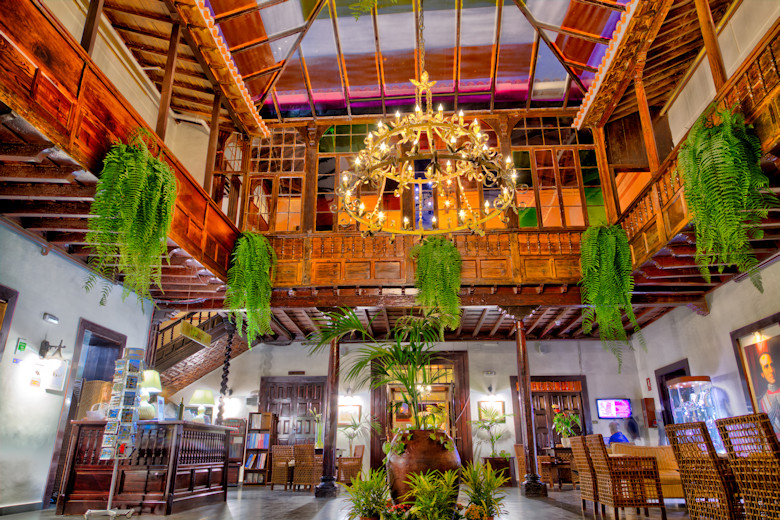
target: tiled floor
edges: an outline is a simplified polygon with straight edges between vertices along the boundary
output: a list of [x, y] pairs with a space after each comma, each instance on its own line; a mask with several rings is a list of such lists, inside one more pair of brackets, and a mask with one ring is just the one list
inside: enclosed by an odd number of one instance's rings
[[[276, 490], [272, 491], [264, 487], [249, 487], [245, 489], [230, 489], [227, 503], [213, 506], [207, 506], [167, 517], [172, 520], [347, 520], [346, 502], [343, 497], [332, 499], [315, 499], [311, 493]], [[580, 509], [579, 491], [551, 491], [547, 499], [529, 499], [521, 496], [518, 488], [506, 488], [506, 504], [507, 514], [501, 515], [500, 520], [571, 520], [583, 518]], [[77, 517], [59, 517], [51, 510], [17, 514], [4, 517], [10, 520], [50, 520]], [[675, 507], [673, 500], [667, 513], [670, 520], [681, 520], [689, 518], [683, 509]], [[639, 520], [645, 516], [637, 516], [634, 510], [627, 510], [621, 514], [621, 518]], [[651, 510], [650, 519], [660, 519], [660, 510]], [[162, 518], [150, 515], [132, 517], [145, 519]], [[591, 505], [587, 518], [593, 518]], [[611, 511], [606, 518], [612, 519]]]

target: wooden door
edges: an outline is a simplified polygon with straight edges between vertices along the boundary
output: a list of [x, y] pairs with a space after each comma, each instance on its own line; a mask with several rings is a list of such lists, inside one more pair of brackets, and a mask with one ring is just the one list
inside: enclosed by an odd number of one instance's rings
[[535, 435], [537, 450], [541, 448], [550, 446], [551, 434], [552, 429], [551, 424], [550, 402], [547, 394], [536, 393], [532, 393], [532, 402], [534, 421]]
[[289, 445], [296, 444], [314, 444], [316, 439], [316, 422], [313, 414], [322, 414], [325, 408], [324, 397], [326, 381], [326, 377], [285, 376], [287, 377], [266, 377], [261, 379], [259, 412], [275, 413], [278, 417], [277, 444]]

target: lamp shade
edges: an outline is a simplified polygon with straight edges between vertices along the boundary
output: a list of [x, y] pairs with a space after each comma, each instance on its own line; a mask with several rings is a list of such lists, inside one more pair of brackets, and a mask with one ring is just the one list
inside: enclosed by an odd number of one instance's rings
[[190, 405], [207, 406], [214, 406], [215, 402], [214, 397], [212, 390], [204, 389], [199, 389], [194, 392], [189, 402]]
[[142, 381], [140, 387], [147, 390], [151, 393], [158, 393], [162, 391], [160, 376], [158, 371], [154, 370], [144, 370], [143, 375]]

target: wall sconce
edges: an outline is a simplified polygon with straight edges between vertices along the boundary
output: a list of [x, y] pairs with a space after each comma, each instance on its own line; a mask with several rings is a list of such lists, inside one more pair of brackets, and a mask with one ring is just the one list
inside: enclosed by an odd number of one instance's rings
[[489, 386], [488, 384], [488, 393], [489, 395], [493, 395], [493, 387], [491, 383]]
[[49, 323], [56, 324], [60, 323], [59, 322], [59, 318], [49, 313], [44, 313], [43, 316], [43, 320]]
[[41, 359], [48, 359], [59, 358], [60, 360], [64, 360], [61, 350], [67, 347], [60, 341], [59, 345], [55, 346], [51, 345], [45, 338], [41, 343], [39, 351], [39, 355]]

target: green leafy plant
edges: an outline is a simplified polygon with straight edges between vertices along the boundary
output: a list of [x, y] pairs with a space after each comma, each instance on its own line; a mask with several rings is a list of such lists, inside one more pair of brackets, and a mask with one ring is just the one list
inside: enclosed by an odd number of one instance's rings
[[372, 419], [367, 415], [360, 418], [350, 417], [350, 423], [339, 427], [340, 430], [348, 440], [350, 457], [353, 453], [353, 443], [356, 439], [367, 438], [372, 430], [378, 433], [381, 431], [381, 426], [379, 422]]
[[439, 337], [440, 322], [438, 317], [430, 314], [422, 317], [409, 316], [399, 319], [386, 341], [379, 341], [370, 333], [352, 309], [341, 309], [333, 312], [327, 312], [319, 330], [308, 337], [311, 342], [310, 354], [328, 347], [333, 339], [340, 341], [344, 336], [352, 335], [364, 344], [346, 358], [346, 369], [345, 380], [356, 388], [367, 386], [376, 389], [388, 385], [398, 385], [402, 387], [401, 402], [407, 405], [412, 415], [413, 429], [431, 429], [432, 424], [419, 409], [419, 404], [426, 387], [443, 379], [447, 375], [444, 370], [435, 367], [439, 357], [433, 346]]
[[705, 280], [710, 281], [709, 265], [717, 264], [721, 273], [726, 265], [735, 265], [740, 272], [746, 272], [757, 289], [764, 292], [756, 259], [748, 240], [762, 237], [764, 232], [757, 227], [760, 221], [767, 217], [769, 209], [778, 205], [778, 198], [768, 190], [769, 182], [759, 166], [761, 151], [759, 139], [749, 131], [749, 127], [740, 113], [722, 108], [710, 116], [712, 106], [694, 124], [679, 151], [678, 166], [684, 185], [684, 195], [696, 233], [696, 261]]
[[233, 319], [239, 331], [243, 330], [244, 320], [246, 324], [246, 336], [250, 348], [255, 339], [262, 335], [271, 333], [270, 321], [271, 317], [270, 301], [272, 290], [272, 281], [277, 260], [276, 254], [266, 237], [253, 233], [243, 233], [236, 242], [232, 254], [232, 262], [228, 274], [228, 285], [224, 305]]
[[478, 433], [482, 431], [486, 438], [479, 439], [479, 443], [490, 443], [490, 457], [495, 457], [499, 456], [496, 451], [496, 443], [501, 440], [509, 436], [509, 432], [505, 429], [504, 425], [507, 417], [509, 417], [513, 414], [505, 414], [494, 408], [481, 408], [481, 413], [482, 419], [470, 421]]
[[404, 500], [413, 501], [410, 513], [415, 518], [419, 520], [450, 520], [456, 507], [459, 488], [459, 476], [458, 471], [450, 470], [443, 472], [432, 470], [425, 473], [410, 473], [406, 483], [410, 486], [410, 491], [403, 498]]
[[348, 519], [352, 519], [364, 517], [371, 518], [379, 518], [386, 509], [389, 498], [389, 490], [387, 482], [387, 476], [384, 469], [370, 470], [366, 478], [361, 478], [362, 476], [352, 480], [351, 484], [345, 486], [348, 496], [346, 500], [349, 505]]
[[459, 295], [461, 284], [461, 256], [454, 244], [450, 241], [440, 237], [434, 237], [423, 240], [411, 250], [411, 257], [417, 264], [415, 275], [415, 285], [418, 289], [417, 301], [424, 309], [441, 314], [440, 323], [443, 327], [455, 330], [460, 324], [460, 300]]
[[595, 321], [598, 325], [599, 333], [602, 343], [617, 357], [619, 370], [622, 366], [622, 345], [632, 348], [622, 322], [622, 313], [626, 314], [640, 342], [644, 347], [644, 341], [631, 304], [631, 295], [634, 288], [632, 272], [631, 255], [625, 231], [620, 226], [591, 226], [583, 233], [581, 247], [581, 293], [582, 303], [586, 306], [583, 310], [583, 331], [588, 334], [592, 331]]
[[581, 428], [581, 423], [579, 415], [566, 411], [555, 413], [553, 420], [553, 426], [556, 432], [562, 437], [571, 437], [576, 435], [574, 428], [575, 425]]
[[503, 506], [503, 502], [506, 496], [500, 489], [511, 478], [494, 470], [490, 464], [479, 464], [467, 463], [461, 471], [465, 492], [470, 504], [480, 507], [486, 517], [493, 517], [506, 512]]
[[152, 155], [144, 138], [152, 136], [147, 130], [139, 129], [130, 137], [128, 145], [119, 142], [112, 145], [105, 158], [96, 193], [90, 212], [95, 217], [88, 219], [87, 242], [91, 244], [95, 254], [89, 259], [89, 265], [93, 270], [84, 287], [89, 292], [96, 286], [98, 275], [104, 277], [100, 305], [105, 305], [112, 286], [111, 281], [120, 270], [124, 275], [123, 286], [123, 299], [133, 290], [140, 298], [152, 299], [149, 290], [152, 283], [161, 286], [161, 258], [167, 259], [167, 236], [171, 227], [176, 194], [176, 181], [174, 173], [166, 162]]

